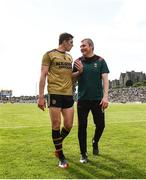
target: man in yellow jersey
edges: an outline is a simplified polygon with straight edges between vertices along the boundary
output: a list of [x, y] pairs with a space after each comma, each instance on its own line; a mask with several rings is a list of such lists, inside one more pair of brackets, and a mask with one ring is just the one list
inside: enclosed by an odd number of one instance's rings
[[[41, 73], [39, 85], [39, 90], [38, 107], [42, 110], [44, 111], [45, 105], [44, 92], [45, 82], [47, 77], [48, 77], [48, 81], [49, 107], [49, 111], [52, 124], [52, 137], [55, 148], [55, 154], [56, 156], [59, 160], [59, 167], [63, 168], [67, 168], [68, 164], [64, 154], [63, 151], [62, 143], [64, 139], [69, 133], [72, 127], [73, 123], [73, 100], [72, 73], [72, 57], [67, 53], [66, 52], [71, 50], [73, 46], [73, 36], [70, 34], [66, 33], [62, 33], [59, 37], [59, 45], [57, 49], [54, 49], [45, 53], [42, 60]], [[61, 114], [62, 114], [64, 122], [63, 123], [63, 127], [61, 130]]]

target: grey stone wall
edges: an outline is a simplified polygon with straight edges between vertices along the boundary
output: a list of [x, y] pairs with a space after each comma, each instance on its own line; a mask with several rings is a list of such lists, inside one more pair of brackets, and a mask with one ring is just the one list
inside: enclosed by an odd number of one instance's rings
[[119, 80], [115, 79], [115, 80], [110, 81], [110, 88], [120, 87], [124, 87], [128, 86], [126, 85], [128, 81], [133, 84], [139, 82], [144, 82], [142, 81], [146, 80], [146, 74], [142, 72], [137, 72], [133, 71], [129, 72], [128, 71], [125, 73], [121, 73], [120, 76]]

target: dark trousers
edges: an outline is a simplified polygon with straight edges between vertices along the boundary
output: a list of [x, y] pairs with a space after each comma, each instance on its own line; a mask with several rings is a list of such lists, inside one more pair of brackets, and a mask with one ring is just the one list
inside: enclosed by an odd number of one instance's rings
[[100, 101], [80, 100], [79, 100], [77, 104], [78, 122], [78, 137], [79, 141], [80, 149], [81, 154], [83, 154], [87, 152], [87, 131], [88, 115], [91, 109], [91, 111], [93, 116], [93, 120], [95, 125], [95, 131], [94, 136], [93, 138], [96, 143], [98, 143], [101, 136], [103, 132], [105, 126], [105, 122], [104, 113], [101, 108]]

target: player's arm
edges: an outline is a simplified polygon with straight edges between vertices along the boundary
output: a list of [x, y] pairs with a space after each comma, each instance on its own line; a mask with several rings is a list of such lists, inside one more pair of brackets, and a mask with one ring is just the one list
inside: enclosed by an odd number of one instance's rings
[[82, 62], [78, 59], [76, 60], [75, 61], [73, 67], [72, 77], [73, 87], [73, 92], [75, 92], [75, 89], [77, 81], [78, 78], [83, 71], [83, 66]]
[[41, 74], [39, 84], [39, 91], [38, 106], [39, 108], [44, 111], [45, 105], [44, 90], [45, 86], [46, 78], [48, 74], [48, 72], [49, 66], [43, 65], [41, 67]]
[[108, 94], [109, 86], [108, 73], [104, 73], [102, 74], [103, 86], [103, 97], [100, 104], [102, 105], [103, 110], [107, 108], [108, 106]]
[[76, 79], [83, 71], [83, 66], [82, 62], [78, 59], [76, 61], [75, 59], [74, 66], [74, 67], [72, 75], [73, 79]]

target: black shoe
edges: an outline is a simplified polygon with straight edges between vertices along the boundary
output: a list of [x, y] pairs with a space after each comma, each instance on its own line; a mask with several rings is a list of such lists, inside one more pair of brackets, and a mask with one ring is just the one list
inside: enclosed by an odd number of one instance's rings
[[84, 154], [82, 154], [80, 161], [82, 163], [87, 163], [88, 161], [88, 157], [86, 153]]
[[98, 143], [96, 143], [93, 139], [92, 141], [93, 151], [93, 155], [96, 155], [96, 157], [99, 153]]

